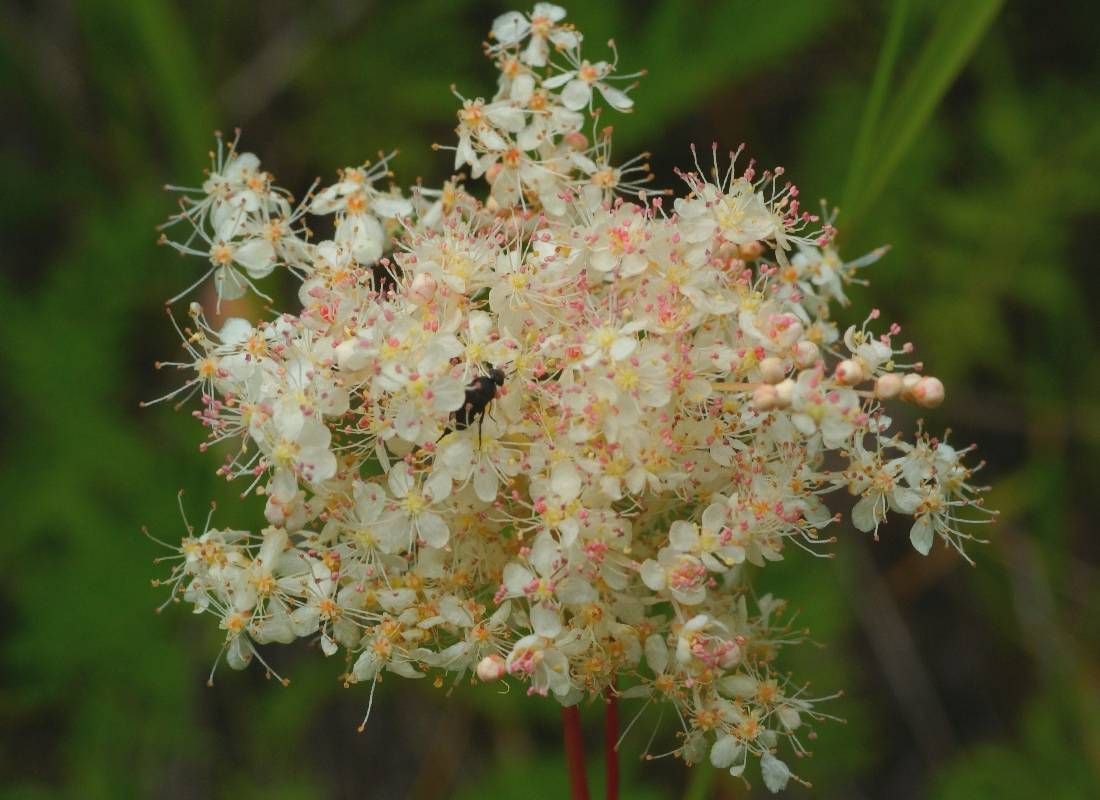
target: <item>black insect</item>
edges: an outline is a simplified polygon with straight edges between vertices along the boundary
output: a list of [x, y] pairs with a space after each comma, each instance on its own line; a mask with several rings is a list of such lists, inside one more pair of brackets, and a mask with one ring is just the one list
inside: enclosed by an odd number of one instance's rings
[[489, 406], [496, 397], [505, 380], [505, 373], [500, 369], [492, 366], [486, 374], [475, 377], [465, 390], [465, 400], [463, 406], [454, 412], [454, 430], [463, 430], [467, 428], [476, 420], [478, 424], [479, 445], [481, 438], [481, 425]]

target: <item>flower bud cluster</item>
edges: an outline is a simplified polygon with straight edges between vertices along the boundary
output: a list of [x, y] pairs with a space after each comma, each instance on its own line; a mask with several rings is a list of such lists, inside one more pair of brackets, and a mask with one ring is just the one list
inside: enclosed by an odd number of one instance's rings
[[[675, 754], [740, 773], [756, 758], [771, 789], [792, 777], [782, 753], [802, 754], [806, 727], [823, 716], [805, 690], [775, 666], [780, 651], [803, 637], [787, 623], [786, 601], [751, 589], [753, 573], [796, 550], [825, 555], [840, 516], [824, 502], [842, 487], [856, 497], [851, 523], [875, 532], [890, 512], [910, 516], [912, 545], [925, 554], [936, 540], [961, 550], [980, 502], [963, 450], [922, 434], [913, 442], [894, 435], [883, 402], [896, 399], [931, 408], [943, 400], [943, 384], [899, 362], [912, 348], [893, 343], [899, 329], [870, 330], [878, 314], [841, 334], [828, 315], [857, 271], [882, 253], [845, 264], [832, 247], [833, 225], [801, 209], [795, 185], [736, 157], [682, 174], [687, 192], [672, 203], [644, 189], [644, 164], [611, 165], [609, 130], [597, 128], [597, 104], [626, 113], [634, 104], [612, 61], [586, 61], [582, 36], [553, 4], [539, 3], [531, 14], [507, 13], [495, 22], [487, 51], [501, 72], [496, 96], [461, 101], [454, 165], [489, 185], [483, 201], [459, 174], [438, 190], [393, 188], [388, 160], [342, 170], [338, 181], [295, 204], [253, 156], [219, 140], [210, 173], [169, 222], [189, 229], [173, 248], [205, 258], [219, 299], [235, 299], [278, 268], [298, 278], [298, 310], [255, 321], [233, 318], [214, 328], [196, 303], [183, 334], [185, 384], [172, 394], [197, 395], [207, 446], [226, 456], [218, 472], [264, 498], [265, 523], [255, 532], [209, 528], [184, 538], [169, 582], [173, 595], [220, 620], [229, 665], [240, 668], [261, 655], [256, 645], [306, 638], [345, 660], [344, 681], [373, 684], [387, 674], [436, 680], [513, 680], [567, 705], [608, 691], [674, 706], [683, 728]], [[314, 242], [303, 222], [307, 214], [334, 216], [332, 238]]]

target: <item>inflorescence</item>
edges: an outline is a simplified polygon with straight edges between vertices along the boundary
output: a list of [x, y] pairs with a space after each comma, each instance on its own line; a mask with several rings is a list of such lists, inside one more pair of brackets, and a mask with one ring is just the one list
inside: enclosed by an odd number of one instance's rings
[[[581, 36], [557, 6], [540, 2], [531, 14], [508, 13], [495, 20], [486, 50], [501, 74], [492, 100], [459, 98], [452, 178], [439, 189], [392, 186], [389, 158], [341, 170], [338, 181], [296, 202], [248, 152], [220, 138], [202, 186], [182, 189], [181, 207], [164, 228], [186, 234], [163, 242], [206, 263], [219, 304], [255, 291], [277, 269], [297, 278], [300, 309], [254, 322], [232, 317], [214, 329], [196, 302], [181, 333], [186, 355], [173, 365], [188, 376], [171, 397], [197, 397], [208, 446], [228, 455], [218, 472], [266, 499], [263, 530], [191, 529], [173, 557], [170, 595], [216, 617], [225, 633], [224, 657], [234, 669], [262, 659], [257, 646], [306, 638], [345, 660], [344, 681], [374, 685], [385, 673], [443, 681], [512, 679], [567, 706], [608, 691], [673, 708], [682, 730], [674, 755], [742, 773], [753, 758], [773, 791], [794, 777], [782, 758], [801, 755], [820, 700], [775, 667], [778, 652], [806, 636], [790, 623], [785, 601], [753, 589], [752, 574], [795, 549], [825, 556], [841, 517], [826, 504], [833, 492], [856, 497], [851, 524], [875, 535], [890, 511], [912, 517], [911, 544], [925, 555], [937, 540], [960, 551], [972, 537], [964, 523], [988, 521], [962, 450], [922, 433], [913, 441], [891, 432], [888, 404], [939, 405], [945, 394], [873, 310], [862, 325], [838, 331], [829, 310], [881, 251], [847, 263], [835, 252], [833, 219], [806, 212], [783, 173], [713, 151], [683, 174], [684, 196], [650, 191], [645, 155], [615, 167], [603, 114], [631, 111], [634, 75], [619, 75], [613, 42], [610, 61], [587, 61]], [[332, 238], [317, 242], [305, 224], [309, 215], [334, 217]]]

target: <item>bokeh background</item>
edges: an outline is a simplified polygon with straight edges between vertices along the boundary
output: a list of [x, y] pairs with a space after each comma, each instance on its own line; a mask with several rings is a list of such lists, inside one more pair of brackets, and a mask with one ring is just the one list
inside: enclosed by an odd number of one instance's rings
[[[260, 512], [212, 474], [218, 458], [196, 452], [201, 430], [185, 412], [137, 406], [173, 385], [152, 363], [178, 352], [162, 303], [191, 280], [196, 267], [155, 246], [155, 226], [174, 208], [163, 182], [194, 183], [217, 129], [244, 128], [243, 144], [292, 189], [397, 145], [399, 179], [437, 182], [448, 175], [449, 156], [429, 148], [452, 137], [455, 83], [468, 96], [492, 94], [492, 71], [479, 46], [501, 5], [464, 2], [209, 2], [205, 0], [7, 0], [0, 16], [0, 263], [0, 441], [3, 523], [0, 527], [0, 784], [5, 798], [559, 798], [567, 795], [555, 707], [485, 687], [444, 692], [394, 678], [381, 688], [367, 732], [356, 734], [367, 693], [338, 685], [340, 666], [303, 645], [268, 654], [293, 683], [285, 690], [256, 671], [219, 671], [213, 689], [204, 685], [219, 644], [216, 627], [176, 606], [157, 616], [161, 593], [149, 586], [159, 549], [139, 533], [142, 525], [169, 541], [183, 535], [175, 494], [194, 518], [219, 500], [218, 522], [248, 526]], [[971, 568], [942, 547], [923, 559], [908, 546], [905, 528], [887, 529], [880, 543], [845, 529], [831, 562], [794, 555], [766, 575], [766, 586], [791, 599], [818, 641], [790, 654], [787, 665], [822, 691], [846, 690], [830, 709], [847, 723], [821, 725], [813, 758], [795, 766], [815, 787], [788, 796], [835, 798], [1083, 798], [1100, 796], [1100, 596], [1096, 514], [1100, 469], [1100, 373], [1096, 236], [1100, 225], [1100, 18], [1094, 10], [1042, 2], [787, 0], [781, 3], [623, 0], [569, 8], [594, 50], [613, 34], [628, 69], [647, 67], [633, 115], [613, 117], [619, 156], [650, 149], [659, 184], [670, 186], [692, 143], [748, 144], [763, 164], [783, 164], [808, 198], [827, 197], [841, 205], [842, 248], [852, 257], [885, 242], [894, 246], [855, 293], [855, 310], [876, 305], [905, 328], [931, 372], [945, 379], [949, 400], [926, 422], [982, 449], [1000, 520]], [[625, 798], [740, 798], [761, 793], [703, 766], [688, 774], [677, 761], [638, 762], [654, 724], [649, 719], [624, 742]], [[598, 750], [600, 707], [584, 709], [589, 741]]]

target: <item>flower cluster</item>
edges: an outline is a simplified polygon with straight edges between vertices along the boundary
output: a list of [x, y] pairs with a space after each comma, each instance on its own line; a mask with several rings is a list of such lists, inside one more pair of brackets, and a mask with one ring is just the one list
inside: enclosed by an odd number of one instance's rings
[[[188, 190], [166, 228], [186, 228], [175, 249], [205, 258], [219, 304], [251, 291], [276, 269], [295, 276], [300, 309], [252, 322], [234, 317], [214, 327], [193, 302], [178, 367], [188, 378], [172, 395], [197, 396], [208, 447], [226, 456], [218, 471], [265, 498], [266, 526], [257, 532], [207, 528], [182, 540], [168, 584], [171, 594], [218, 618], [232, 668], [262, 659], [257, 645], [314, 639], [326, 655], [345, 654], [345, 682], [374, 684], [387, 672], [409, 678], [514, 680], [567, 706], [606, 692], [672, 705], [683, 727], [675, 754], [740, 773], [756, 758], [767, 786], [776, 791], [794, 776], [782, 758], [802, 754], [804, 733], [822, 715], [814, 698], [775, 666], [779, 651], [802, 638], [787, 622], [785, 601], [752, 590], [751, 574], [794, 549], [821, 556], [834, 539], [823, 532], [842, 518], [824, 502], [834, 493], [856, 497], [850, 520], [859, 531], [876, 531], [890, 512], [912, 516], [911, 543], [926, 554], [936, 540], [962, 551], [966, 520], [983, 521], [967, 453], [921, 433], [914, 442], [892, 434], [887, 403], [940, 404], [944, 386], [912, 362], [896, 326], [878, 327], [878, 312], [842, 333], [829, 317], [858, 271], [882, 253], [845, 263], [833, 248], [833, 221], [807, 212], [781, 169], [762, 171], [734, 153], [683, 173], [683, 197], [648, 191], [644, 157], [616, 166], [598, 112], [630, 112], [632, 86], [612, 60], [587, 61], [582, 38], [558, 6], [540, 2], [531, 14], [507, 13], [495, 21], [487, 51], [501, 73], [493, 99], [460, 99], [454, 169], [466, 169], [437, 190], [392, 187], [389, 160], [343, 169], [337, 182], [296, 202], [252, 156], [220, 140], [205, 182]], [[333, 215], [332, 238], [316, 242], [304, 224], [308, 215]], [[481, 179], [489, 186], [483, 196], [463, 181]]]

